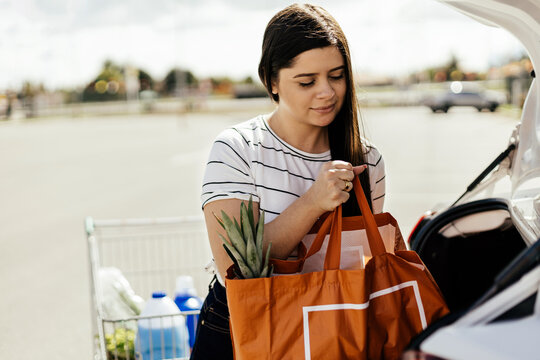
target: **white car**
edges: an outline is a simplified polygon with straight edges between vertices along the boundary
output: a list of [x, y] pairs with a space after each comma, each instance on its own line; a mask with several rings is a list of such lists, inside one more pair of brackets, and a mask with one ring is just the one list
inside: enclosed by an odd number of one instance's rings
[[497, 100], [489, 98], [485, 93], [477, 91], [464, 91], [459, 87], [459, 91], [452, 89], [450, 91], [440, 94], [431, 96], [423, 100], [423, 104], [428, 107], [434, 112], [441, 111], [445, 113], [452, 107], [473, 107], [480, 111], [484, 109], [494, 112], [500, 104]]
[[[411, 249], [417, 251], [438, 283], [451, 311], [449, 315], [431, 325], [412, 342], [402, 358], [406, 360], [421, 359], [540, 359], [540, 240], [540, 84], [534, 79], [525, 102], [520, 123], [510, 136], [508, 148], [468, 187], [466, 192], [453, 204], [434, 214], [428, 214], [421, 219], [409, 238]], [[523, 43], [535, 69], [540, 65], [540, 0], [439, 0], [483, 23], [499, 26], [509, 31]]]

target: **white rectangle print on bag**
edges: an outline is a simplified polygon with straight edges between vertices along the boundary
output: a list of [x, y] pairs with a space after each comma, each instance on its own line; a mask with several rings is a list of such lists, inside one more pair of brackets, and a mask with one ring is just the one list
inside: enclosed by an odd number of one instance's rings
[[[370, 302], [379, 297], [391, 294], [398, 291], [412, 290], [414, 293], [414, 299], [415, 299], [419, 317], [424, 330], [427, 326], [427, 321], [417, 281], [409, 281], [389, 288], [378, 291], [370, 294], [369, 299], [367, 302], [360, 304], [353, 304], [349, 303], [339, 304], [333, 304], [310, 306], [305, 306], [302, 308], [303, 314], [304, 349], [305, 355], [305, 360], [311, 360], [311, 343], [309, 317], [310, 313], [334, 311], [352, 310], [361, 311], [368, 309]], [[317, 345], [320, 347], [326, 345], [317, 339]]]

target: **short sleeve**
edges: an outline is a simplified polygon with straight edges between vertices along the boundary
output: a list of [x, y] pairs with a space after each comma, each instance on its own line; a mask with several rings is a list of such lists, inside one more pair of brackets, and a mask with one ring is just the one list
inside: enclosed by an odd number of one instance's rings
[[240, 133], [233, 129], [227, 129], [220, 134], [215, 140], [210, 152], [204, 175], [202, 188], [201, 201], [203, 209], [208, 202], [229, 198], [248, 200], [252, 195], [254, 201], [259, 201], [254, 182], [254, 180], [250, 166], [250, 150], [248, 141], [245, 140]]
[[372, 205], [374, 214], [383, 213], [385, 194], [385, 177], [386, 179], [384, 160], [381, 153], [375, 147], [371, 146], [367, 155], [367, 161], [369, 169]]

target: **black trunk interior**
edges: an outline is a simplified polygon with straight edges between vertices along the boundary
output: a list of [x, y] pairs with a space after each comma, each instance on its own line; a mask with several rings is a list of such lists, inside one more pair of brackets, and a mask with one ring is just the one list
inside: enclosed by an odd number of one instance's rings
[[450, 237], [445, 237], [440, 230], [450, 223], [458, 221], [462, 217], [481, 212], [489, 218], [489, 211], [507, 209], [506, 203], [496, 202], [481, 202], [453, 208], [441, 214], [426, 224], [414, 242], [412, 248], [417, 251], [439, 286], [451, 311], [454, 312], [466, 309], [482, 296], [492, 285], [495, 278], [526, 246], [520, 234], [509, 220], [503, 225], [491, 230]]
[[502, 230], [494, 230], [465, 237], [458, 236], [447, 238], [439, 234], [435, 235], [424, 247], [421, 257], [435, 279], [443, 294], [451, 311], [458, 311], [467, 307], [483, 295], [493, 283], [494, 278], [505, 266], [509, 264], [518, 253], [526, 247], [520, 235], [514, 227]]

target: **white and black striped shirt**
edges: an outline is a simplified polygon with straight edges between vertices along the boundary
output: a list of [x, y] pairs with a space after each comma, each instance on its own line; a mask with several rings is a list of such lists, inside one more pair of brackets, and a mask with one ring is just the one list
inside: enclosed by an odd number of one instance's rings
[[[266, 116], [259, 116], [225, 130], [218, 135], [211, 149], [203, 181], [201, 200], [203, 208], [210, 201], [231, 198], [246, 200], [252, 195], [254, 201], [259, 203], [259, 209], [265, 211], [265, 222], [270, 222], [310, 188], [316, 178], [323, 163], [331, 160], [330, 151], [318, 154], [312, 154], [296, 149], [277, 136], [268, 125]], [[364, 141], [364, 146], [368, 149], [366, 161], [369, 168], [373, 213], [382, 213], [385, 191], [385, 171], [382, 156], [374, 146]]]

